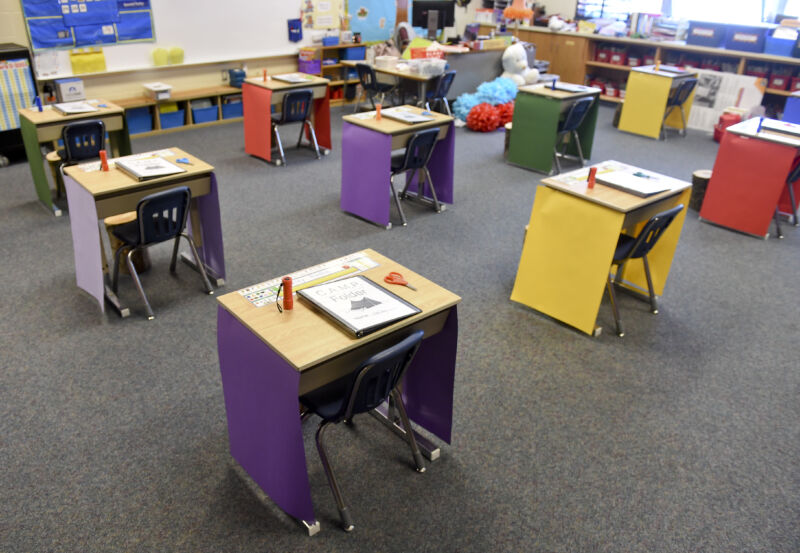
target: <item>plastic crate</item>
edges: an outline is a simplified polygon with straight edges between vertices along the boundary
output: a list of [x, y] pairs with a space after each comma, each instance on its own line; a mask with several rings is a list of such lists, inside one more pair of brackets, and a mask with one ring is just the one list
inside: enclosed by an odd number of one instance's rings
[[153, 118], [149, 107], [140, 107], [125, 110], [125, 113], [129, 134], [134, 134], [152, 131], [153, 129]]
[[726, 49], [745, 51], [757, 53], [762, 53], [764, 49], [767, 27], [762, 27], [739, 25], [730, 25], [727, 29], [725, 44]]
[[243, 106], [242, 102], [237, 102], [233, 103], [222, 103], [222, 118], [225, 119], [234, 118], [243, 116]]
[[610, 53], [609, 63], [617, 65], [627, 65], [627, 53], [623, 51], [614, 51]]
[[800, 77], [792, 77], [791, 79], [790, 90], [793, 91], [799, 91], [800, 89]]
[[764, 52], [768, 54], [791, 57], [795, 46], [796, 40], [776, 38], [772, 37], [772, 31], [770, 31], [765, 38], [764, 47]]
[[725, 24], [706, 22], [690, 21], [690, 24], [686, 41], [687, 45], [694, 45], [712, 47], [721, 47], [726, 38], [726, 28]]
[[364, 60], [366, 53], [366, 47], [362, 46], [360, 47], [355, 47], [343, 49], [340, 52], [340, 58], [343, 60]]
[[203, 123], [207, 122], [216, 121], [218, 115], [217, 106], [209, 106], [211, 107], [192, 108], [192, 117], [194, 123]]
[[160, 113], [161, 128], [164, 129], [179, 127], [184, 125], [184, 109], [177, 109], [179, 110], [164, 113]]
[[339, 44], [339, 40], [338, 36], [334, 37], [323, 37], [322, 41], [322, 45], [325, 46], [335, 46]]
[[787, 90], [789, 86], [792, 79], [791, 75], [785, 74], [778, 74], [774, 73], [770, 75], [768, 83], [768, 88], [780, 90]]
[[303, 73], [315, 75], [321, 72], [321, 59], [308, 60], [304, 60], [300, 59], [298, 62], [298, 70]]

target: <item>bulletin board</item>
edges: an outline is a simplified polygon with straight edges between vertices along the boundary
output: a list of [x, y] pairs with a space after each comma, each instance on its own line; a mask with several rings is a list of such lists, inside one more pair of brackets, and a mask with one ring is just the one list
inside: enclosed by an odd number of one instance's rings
[[[300, 18], [305, 3], [301, 0], [229, 0], [210, 2], [199, 2], [195, 0], [147, 0], [150, 11], [154, 41], [145, 43], [107, 44], [102, 46], [107, 72], [144, 69], [153, 67], [152, 50], [158, 47], [168, 48], [177, 47], [184, 49], [184, 64], [210, 63], [253, 58], [297, 54], [299, 46], [310, 45], [312, 33], [325, 32], [303, 27], [303, 38], [298, 42], [290, 42], [287, 24], [288, 19]], [[36, 65], [37, 77], [48, 79], [71, 75], [69, 50], [45, 50], [48, 56], [46, 70], [42, 71], [38, 58]], [[42, 3], [46, 0], [23, 0], [23, 2]], [[87, 3], [95, 3], [99, 0], [92, 0]]]

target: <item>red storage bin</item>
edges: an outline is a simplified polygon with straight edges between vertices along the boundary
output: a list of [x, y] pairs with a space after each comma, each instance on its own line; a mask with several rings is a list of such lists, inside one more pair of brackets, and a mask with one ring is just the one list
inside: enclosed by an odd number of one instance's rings
[[617, 65], [627, 65], [627, 52], [612, 52], [609, 59], [609, 63]]
[[595, 57], [597, 61], [609, 63], [610, 57], [612, 53], [609, 49], [602, 47], [598, 47]]
[[800, 77], [792, 77], [791, 79], [790, 90], [794, 91], [799, 90], [800, 90]]

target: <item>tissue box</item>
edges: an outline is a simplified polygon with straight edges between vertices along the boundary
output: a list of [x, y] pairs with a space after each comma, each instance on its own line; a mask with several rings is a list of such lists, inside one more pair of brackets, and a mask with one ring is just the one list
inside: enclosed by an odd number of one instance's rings
[[157, 100], [170, 99], [172, 86], [159, 82], [155, 82], [153, 83], [147, 83], [143, 84], [147, 96], [153, 99]]
[[59, 102], [69, 102], [83, 100], [85, 99], [84, 84], [82, 79], [77, 78], [70, 78], [66, 79], [59, 79], [54, 81], [56, 90], [56, 95]]

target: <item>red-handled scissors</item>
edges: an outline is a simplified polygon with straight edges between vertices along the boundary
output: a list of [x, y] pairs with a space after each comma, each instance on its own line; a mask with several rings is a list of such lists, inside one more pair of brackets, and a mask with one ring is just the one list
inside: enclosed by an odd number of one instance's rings
[[416, 291], [417, 289], [406, 281], [400, 273], [396, 272], [390, 272], [386, 277], [385, 275], [384, 281], [390, 284], [394, 284], [401, 285], [405, 286], [412, 290]]

